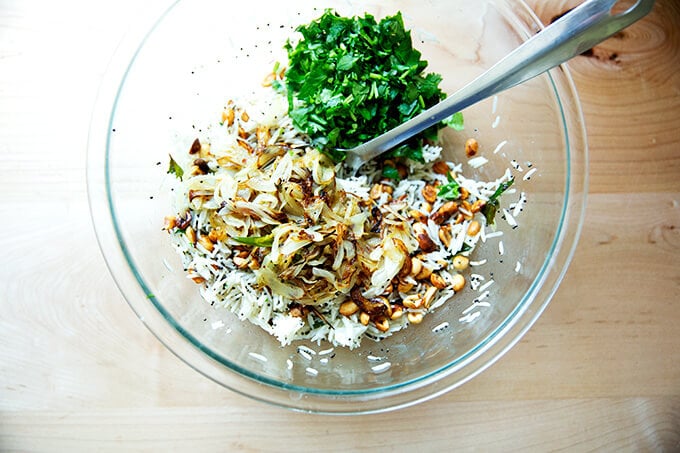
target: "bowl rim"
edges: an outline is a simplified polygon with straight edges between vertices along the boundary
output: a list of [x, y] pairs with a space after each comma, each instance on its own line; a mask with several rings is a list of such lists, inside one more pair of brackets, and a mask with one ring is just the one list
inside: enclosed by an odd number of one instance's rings
[[[160, 16], [157, 11], [149, 10], [147, 15], [141, 14], [116, 50], [101, 81], [90, 124], [87, 159], [87, 181], [90, 212], [97, 240], [109, 271], [128, 304], [139, 318], [164, 346], [192, 368], [219, 384], [251, 398], [290, 409], [308, 412], [339, 414], [380, 412], [409, 406], [436, 397], [465, 383], [492, 365], [520, 340], [536, 321], [551, 300], [565, 274], [575, 251], [583, 224], [588, 183], [588, 147], [582, 108], [572, 77], [566, 64], [547, 73], [559, 107], [566, 149], [566, 180], [559, 225], [542, 266], [521, 300], [507, 316], [479, 343], [456, 360], [424, 375], [390, 385], [356, 390], [328, 390], [290, 384], [260, 375], [231, 362], [204, 345], [178, 323], [150, 292], [144, 279], [137, 271], [116, 220], [115, 208], [110, 187], [109, 151], [117, 103], [130, 71], [147, 39], [182, 0], [174, 0]], [[573, 150], [563, 104], [552, 71], [563, 71], [566, 88], [571, 96], [566, 96], [575, 106], [575, 124], [583, 155], [583, 174], [572, 175]], [[533, 10], [522, 0], [512, 0], [537, 27], [544, 26]], [[225, 379], [224, 373], [214, 370], [215, 365], [228, 368], [238, 379]], [[281, 392], [277, 397], [265, 395], [261, 386]], [[556, 268], [551, 266], [556, 255], [563, 264]], [[578, 193], [571, 193], [575, 183], [573, 176], [583, 178], [576, 182]], [[151, 305], [165, 322], [164, 326], [151, 310]], [[197, 350], [206, 355], [196, 364]], [[451, 377], [465, 369], [465, 373], [456, 380]], [[466, 369], [472, 362], [478, 362], [476, 367]], [[355, 403], [364, 403], [364, 408], [355, 407]], [[575, 219], [576, 225], [566, 222]]]

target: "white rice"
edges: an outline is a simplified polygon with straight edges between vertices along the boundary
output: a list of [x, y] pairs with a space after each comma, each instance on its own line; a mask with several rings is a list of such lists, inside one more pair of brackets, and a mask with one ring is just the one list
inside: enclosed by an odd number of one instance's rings
[[381, 373], [387, 371], [391, 366], [391, 362], [384, 362], [380, 364], [372, 367], [371, 366], [371, 370], [375, 373]]
[[[382, 332], [371, 323], [363, 326], [357, 315], [345, 316], [339, 314], [339, 305], [349, 297], [345, 294], [316, 306], [320, 315], [310, 312], [303, 316], [294, 316], [288, 311], [292, 300], [261, 284], [253, 271], [236, 267], [232, 258], [233, 247], [218, 240], [210, 251], [200, 242], [194, 244], [185, 234], [171, 234], [173, 243], [187, 272], [187, 278], [202, 281], [199, 287], [200, 294], [208, 303], [222, 307], [232, 312], [240, 319], [249, 321], [276, 337], [283, 346], [304, 339], [317, 343], [328, 341], [334, 346], [354, 348], [360, 345], [363, 338], [382, 339], [408, 326], [407, 316], [391, 320], [388, 331]], [[220, 173], [219, 165], [211, 162], [213, 173], [187, 178], [174, 188], [177, 218], [187, 210], [191, 212], [190, 226], [197, 232], [207, 230], [211, 223], [210, 213], [233, 201], [229, 198], [219, 198], [221, 193], [229, 193], [234, 182]], [[432, 163], [440, 159], [441, 148], [426, 144], [423, 149], [425, 164], [408, 161], [409, 178], [390, 183], [393, 194], [383, 193], [374, 202], [396, 219], [407, 223], [406, 213], [413, 208], [426, 212], [428, 204], [421, 193], [426, 184], [448, 184], [447, 176], [432, 171]], [[467, 217], [459, 223], [449, 222], [451, 238], [448, 248], [439, 237], [440, 226], [430, 219], [425, 225], [427, 234], [436, 247], [434, 251], [419, 255], [425, 267], [438, 274], [449, 284], [453, 281], [453, 271], [444, 266], [465, 247], [468, 256], [473, 252], [478, 242], [501, 236], [503, 231], [487, 232], [483, 224], [479, 235], [469, 236], [467, 231], [474, 214], [461, 206], [458, 211]], [[298, 155], [307, 144], [306, 138], [294, 130], [281, 99], [270, 93], [248, 102], [249, 110], [255, 112], [272, 110], [265, 120], [276, 124], [270, 141], [282, 140], [290, 145], [290, 156]], [[379, 180], [381, 170], [372, 162], [365, 165], [358, 176], [343, 177], [343, 168], [337, 165], [336, 188], [364, 200], [369, 199], [373, 182]], [[486, 182], [464, 177], [461, 164], [448, 162], [448, 166], [458, 182], [474, 199], [487, 200], [501, 184], [512, 177], [509, 169], [498, 179]], [[202, 143], [208, 143], [215, 159], [230, 158], [229, 150], [242, 139], [231, 129], [216, 124], [206, 128], [205, 136], [199, 137]], [[284, 180], [295, 168], [290, 165], [291, 157], [284, 153], [274, 168], [270, 181], [259, 181], [260, 186], [265, 188]], [[419, 313], [428, 313], [446, 303], [454, 293], [451, 288], [438, 291], [429, 309], [412, 310]], [[523, 192], [511, 212], [504, 208], [502, 212], [508, 224], [517, 225], [515, 217], [523, 208], [527, 198]], [[325, 356], [333, 353], [333, 348], [317, 351], [300, 345], [296, 353], [310, 363], [316, 355]], [[473, 273], [469, 279], [472, 289], [483, 291], [495, 282]], [[191, 190], [214, 190], [212, 198], [195, 203], [187, 197]], [[409, 292], [395, 297], [424, 293], [429, 283], [406, 277], [414, 286]], [[333, 274], [323, 270], [328, 257], [318, 256], [314, 274], [321, 278], [332, 278]], [[240, 126], [248, 133], [254, 133], [258, 125], [254, 115], [248, 120], [242, 120]], [[176, 155], [175, 159], [188, 174], [193, 157]], [[467, 162], [472, 167], [477, 169], [488, 162], [487, 157], [479, 156]], [[384, 287], [373, 287], [366, 292], [366, 297], [380, 295]], [[434, 213], [447, 201], [439, 198], [429, 207]], [[373, 367], [375, 372], [384, 372], [390, 367], [389, 361]], [[460, 322], [470, 322], [481, 314], [466, 313]], [[371, 257], [380, 260], [385, 251], [377, 247]], [[472, 267], [482, 266], [488, 260], [481, 259], [469, 262]], [[268, 359], [256, 353], [248, 353], [251, 358], [263, 362]], [[318, 374], [317, 369], [307, 367], [305, 371], [310, 377]], [[212, 324], [213, 329], [224, 328], [224, 323], [219, 321]], [[403, 208], [397, 208], [391, 200], [403, 200]], [[448, 328], [448, 321], [436, 326], [437, 331]], [[228, 224], [248, 231], [250, 225]], [[225, 222], [244, 222], [240, 219], [225, 218]], [[504, 141], [496, 147], [495, 154], [508, 142]], [[263, 203], [268, 203], [265, 189], [261, 198]], [[261, 213], [259, 222], [267, 222], [267, 216]], [[503, 255], [503, 242], [499, 241], [499, 253]], [[496, 117], [493, 128], [498, 125], [501, 117]], [[292, 369], [293, 361], [287, 360], [288, 369]], [[532, 169], [525, 174], [525, 179], [536, 170]], [[310, 227], [309, 234], [314, 234], [314, 227]], [[291, 249], [283, 254], [295, 253]]]

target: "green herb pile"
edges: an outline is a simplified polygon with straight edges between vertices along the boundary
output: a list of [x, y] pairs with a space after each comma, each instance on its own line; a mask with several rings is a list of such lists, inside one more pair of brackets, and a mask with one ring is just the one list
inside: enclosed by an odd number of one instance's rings
[[[438, 73], [423, 73], [428, 64], [412, 46], [410, 32], [405, 30], [401, 14], [387, 17], [378, 22], [369, 13], [362, 17], [342, 17], [327, 9], [320, 18], [296, 29], [303, 37], [295, 44], [288, 42], [285, 47], [288, 53], [289, 63], [283, 83], [275, 83], [275, 88], [287, 93], [289, 104], [289, 114], [296, 128], [307, 134], [315, 145], [335, 161], [344, 161], [345, 152], [337, 150], [351, 148], [367, 141], [395, 127], [435, 104], [446, 96], [439, 87], [442, 78]], [[423, 162], [422, 147], [423, 139], [435, 139], [441, 123], [430, 128], [389, 153], [385, 157], [404, 157]], [[456, 114], [445, 122], [458, 130], [462, 127], [462, 115]]]

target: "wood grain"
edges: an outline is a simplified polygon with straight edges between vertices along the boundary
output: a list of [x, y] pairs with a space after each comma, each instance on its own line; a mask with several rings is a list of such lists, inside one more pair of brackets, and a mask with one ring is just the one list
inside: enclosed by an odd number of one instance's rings
[[[572, 264], [550, 307], [519, 344], [487, 371], [455, 391], [434, 400], [398, 412], [349, 418], [300, 415], [251, 401], [210, 382], [178, 360], [147, 331], [124, 302], [106, 268], [90, 224], [84, 176], [88, 121], [99, 79], [137, 4], [132, 0], [111, 3], [70, 0], [61, 3], [12, 1], [0, 2], [0, 218], [4, 224], [0, 236], [0, 451], [145, 451], [184, 450], [216, 451], [447, 450], [680, 451], [680, 126], [680, 2], [659, 0], [651, 16], [569, 64], [581, 98], [589, 133], [591, 186], [583, 233]], [[548, 20], [579, 2], [531, 0], [542, 20]], [[78, 20], [69, 11], [79, 11], [90, 20]], [[157, 0], [148, 6], [156, 8], [165, 3]]]
[[[250, 402], [222, 408], [190, 407], [153, 409], [62, 412], [20, 413], [4, 421], [12, 434], [5, 439], [7, 449], [66, 450], [75, 444], [84, 450], [113, 451], [126, 447], [141, 451], [190, 450], [199, 445], [204, 449], [218, 451], [368, 451], [383, 450], [396, 446], [405, 452], [426, 446], [428, 451], [485, 451], [497, 449], [502, 442], [503, 451], [576, 449], [580, 451], [610, 450], [673, 451], [680, 443], [678, 420], [680, 416], [680, 399], [636, 398], [633, 399], [541, 400], [497, 403], [493, 402], [461, 403], [437, 406], [436, 417], [427, 417], [427, 428], [413, 429], [414, 422], [422, 423], [423, 412], [429, 405], [380, 416], [379, 422], [372, 416], [362, 416], [350, 419], [288, 414], [283, 418], [278, 410], [259, 406]], [[234, 420], [239, 420], [239, 425], [246, 428], [237, 431], [232, 428]], [[565, 424], [563, 413], [570, 413], [573, 417]], [[267, 435], [263, 435], [258, 426], [267, 426]]]

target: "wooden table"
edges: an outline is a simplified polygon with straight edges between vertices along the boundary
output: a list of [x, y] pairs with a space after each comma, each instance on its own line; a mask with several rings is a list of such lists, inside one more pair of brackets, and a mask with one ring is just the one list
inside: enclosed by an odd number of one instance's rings
[[[498, 450], [531, 449], [680, 451], [680, 3], [675, 0], [659, 0], [653, 15], [570, 64], [585, 110], [590, 146], [590, 192], [584, 229], [573, 263], [547, 311], [520, 343], [491, 368], [459, 390], [415, 407], [387, 414], [347, 418], [301, 415], [251, 401], [212, 383], [175, 358], [138, 321], [117, 290], [97, 246], [88, 212], [85, 179], [85, 161], [88, 121], [100, 77], [131, 16], [141, 7], [133, 0], [113, 2], [3, 0], [0, 11], [0, 257], [0, 450], [152, 450], [242, 450], [415, 449]], [[531, 0], [545, 22], [576, 2]], [[149, 7], [157, 7], [165, 1], [155, 0]]]

